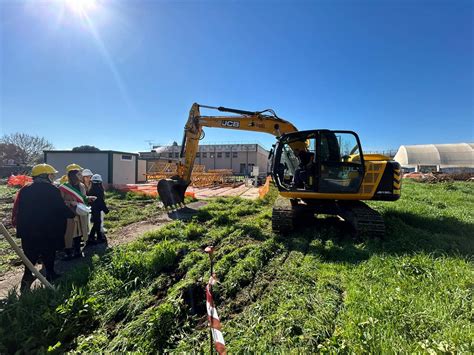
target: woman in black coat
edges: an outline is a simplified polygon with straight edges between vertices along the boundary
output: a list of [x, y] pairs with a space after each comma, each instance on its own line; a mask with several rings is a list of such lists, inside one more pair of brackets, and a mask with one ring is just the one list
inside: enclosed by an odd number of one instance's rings
[[101, 212], [107, 214], [109, 210], [106, 205], [105, 200], [105, 193], [103, 188], [101, 175], [95, 173], [91, 178], [92, 184], [88, 192], [88, 196], [95, 196], [96, 198], [91, 204], [91, 221], [93, 225], [92, 229], [91, 229], [87, 243], [89, 245], [98, 243], [102, 243], [106, 241], [106, 237], [102, 232], [102, 223]]

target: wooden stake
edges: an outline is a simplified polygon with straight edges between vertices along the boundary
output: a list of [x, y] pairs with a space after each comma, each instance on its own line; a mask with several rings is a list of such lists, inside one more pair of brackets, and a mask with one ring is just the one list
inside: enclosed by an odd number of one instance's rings
[[28, 268], [40, 281], [43, 285], [50, 289], [55, 290], [54, 286], [48, 281], [46, 279], [34, 266], [15, 242], [5, 227], [1, 222], [0, 224], [0, 232], [6, 239], [17, 254]]

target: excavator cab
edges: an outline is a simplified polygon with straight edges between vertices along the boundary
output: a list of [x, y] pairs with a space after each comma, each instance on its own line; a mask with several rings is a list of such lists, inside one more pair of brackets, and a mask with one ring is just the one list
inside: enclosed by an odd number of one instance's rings
[[350, 193], [358, 193], [364, 176], [364, 160], [359, 139], [355, 132], [348, 131], [312, 130], [295, 132], [282, 135], [278, 140], [272, 158], [272, 172], [274, 180], [280, 191], [293, 191], [301, 193], [325, 193], [329, 194]]

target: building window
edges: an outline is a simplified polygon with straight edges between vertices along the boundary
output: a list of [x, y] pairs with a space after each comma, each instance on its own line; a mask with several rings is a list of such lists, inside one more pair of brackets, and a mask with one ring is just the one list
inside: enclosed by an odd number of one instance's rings
[[168, 157], [171, 158], [173, 157], [173, 153], [168, 153]]
[[175, 152], [175, 158], [179, 158], [179, 153], [177, 152]]
[[230, 152], [225, 152], [225, 156], [226, 158], [230, 158]]
[[207, 153], [205, 152], [203, 152], [202, 155], [203, 158], [207, 158]]
[[240, 166], [240, 174], [247, 174], [246, 165], [245, 163], [241, 163]]
[[222, 152], [218, 152], [217, 154], [217, 158], [222, 158]]
[[121, 155], [121, 160], [131, 161], [132, 159], [132, 155]]
[[237, 158], [238, 157], [238, 153], [236, 152], [232, 152], [232, 156], [233, 158]]
[[196, 154], [196, 158], [200, 158], [200, 154], [198, 151]]

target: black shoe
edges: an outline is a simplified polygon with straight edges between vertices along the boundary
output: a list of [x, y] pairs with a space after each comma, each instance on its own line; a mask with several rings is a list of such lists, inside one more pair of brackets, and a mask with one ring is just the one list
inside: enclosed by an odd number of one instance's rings
[[84, 256], [81, 249], [81, 238], [83, 237], [77, 237], [73, 239], [73, 258], [79, 258]]

